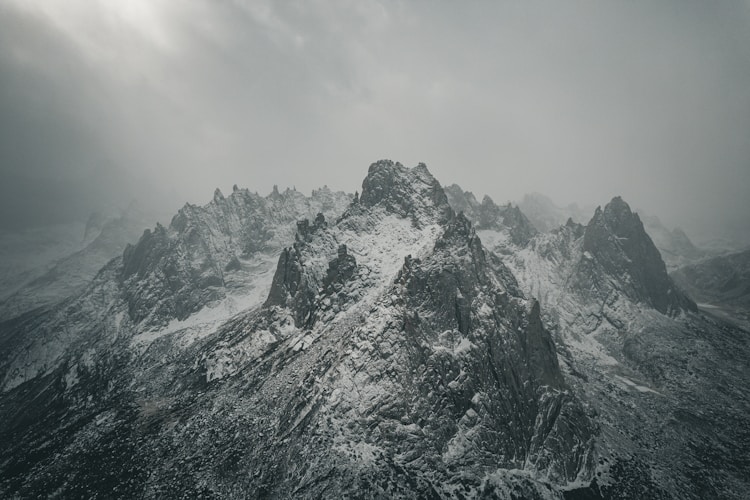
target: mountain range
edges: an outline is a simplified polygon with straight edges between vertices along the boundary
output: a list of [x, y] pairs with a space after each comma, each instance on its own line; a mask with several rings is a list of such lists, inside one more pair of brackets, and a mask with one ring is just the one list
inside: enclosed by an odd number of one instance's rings
[[[423, 163], [412, 168], [384, 159], [370, 166], [360, 192], [351, 195], [321, 188], [308, 197], [291, 189], [264, 197], [236, 187], [227, 197], [217, 190], [209, 205], [182, 207], [168, 226], [156, 225], [61, 300], [49, 300], [23, 312], [8, 313], [0, 328], [0, 486], [3, 497], [187, 498], [744, 498], [750, 486], [750, 390], [746, 385], [749, 357], [748, 332], [724, 318], [701, 311], [691, 297], [699, 298], [676, 273], [672, 276], [639, 215], [619, 197], [596, 209], [585, 225], [570, 219], [555, 228], [536, 226], [520, 207], [477, 198], [455, 185], [443, 188]], [[726, 281], [716, 286], [736, 297]]]

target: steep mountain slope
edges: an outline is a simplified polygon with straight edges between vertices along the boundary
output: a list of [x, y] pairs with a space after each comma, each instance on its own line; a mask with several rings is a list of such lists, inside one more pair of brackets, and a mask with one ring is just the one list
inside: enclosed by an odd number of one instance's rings
[[117, 217], [92, 216], [83, 233], [83, 248], [61, 257], [38, 272], [36, 277], [23, 284], [11, 295], [0, 302], [0, 320], [6, 320], [16, 317], [25, 312], [41, 307], [52, 305], [82, 290], [85, 286], [107, 262], [121, 254], [128, 243], [137, 240], [145, 228], [151, 226], [160, 217], [156, 214], [140, 210], [134, 205]]
[[[586, 227], [571, 221], [550, 233], [529, 233], [528, 221], [517, 209], [476, 202], [474, 196], [450, 187], [446, 192], [423, 164], [411, 169], [388, 160], [371, 165], [358, 198], [321, 191], [308, 198], [289, 190], [263, 198], [237, 188], [228, 198], [217, 192], [207, 207], [185, 206], [167, 228], [158, 226], [102, 269], [86, 290], [56, 306], [0, 323], [0, 421], [0, 495], [5, 497], [232, 498], [516, 498], [543, 499], [654, 498], [742, 498], [750, 485], [750, 391], [745, 384], [750, 355], [747, 333], [703, 314], [674, 284], [638, 216], [618, 197], [596, 212]], [[459, 215], [448, 204], [463, 205]]]
[[[750, 357], [747, 335], [740, 331], [697, 313], [695, 305], [671, 282], [657, 251], [637, 217], [621, 199], [615, 198], [603, 209], [599, 208], [586, 227], [571, 221], [554, 232], [538, 234], [523, 248], [501, 248], [499, 252], [526, 294], [540, 299], [544, 323], [554, 334], [563, 368], [576, 392], [597, 411], [601, 433], [597, 448], [604, 462], [597, 471], [598, 484], [589, 491], [606, 497], [675, 498], [743, 498], [750, 469], [749, 433], [750, 392], [744, 382]], [[492, 241], [492, 234], [477, 233], [483, 241]]]
[[[647, 233], [659, 251], [669, 271], [696, 261], [705, 256], [705, 252], [697, 248], [683, 231], [677, 228], [671, 230], [664, 226], [658, 217], [646, 215], [638, 212]], [[589, 207], [580, 208], [577, 204], [572, 204], [566, 207], [559, 207], [550, 198], [538, 193], [526, 194], [518, 204], [520, 209], [528, 218], [536, 229], [543, 232], [549, 232], [565, 224], [569, 219], [576, 223], [587, 223], [594, 211], [594, 207]]]
[[[160, 334], [147, 344], [121, 324], [162, 324], [154, 312], [177, 319], [188, 299], [169, 299], [158, 284], [174, 276], [188, 276], [171, 288], [179, 298], [189, 287], [200, 292], [207, 277], [220, 276], [217, 266], [200, 266], [206, 254], [220, 255], [228, 246], [188, 237], [201, 226], [176, 216], [171, 228], [149, 233], [119, 261], [113, 261], [96, 277], [99, 288], [125, 289], [120, 330], [93, 326], [66, 350], [59, 365], [4, 392], [0, 417], [8, 424], [0, 437], [7, 444], [0, 455], [3, 493], [33, 496], [55, 491], [64, 496], [93, 496], [114, 491], [114, 496], [177, 497], [438, 497], [561, 498], [560, 488], [590, 480], [595, 460], [592, 452], [595, 429], [584, 406], [572, 394], [562, 374], [550, 335], [542, 326], [539, 304], [524, 298], [510, 272], [496, 256], [485, 251], [466, 217], [454, 215], [440, 186], [423, 165], [410, 169], [385, 160], [371, 166], [360, 196], [336, 222], [322, 217], [299, 224], [293, 245], [281, 252], [266, 302], [196, 336], [186, 329]], [[69, 303], [54, 319], [68, 325], [81, 319]], [[175, 265], [170, 255], [189, 254], [178, 263], [201, 273], [165, 272]], [[132, 288], [154, 298], [148, 309], [129, 294]], [[93, 288], [77, 300], [93, 301], [103, 290]], [[173, 244], [169, 231], [188, 236]], [[217, 196], [211, 212], [226, 203]]]
[[682, 267], [671, 273], [671, 277], [691, 296], [701, 303], [701, 307], [730, 319], [750, 331], [750, 249], [745, 251], [716, 257], [704, 260], [698, 263]]
[[290, 189], [280, 194], [276, 188], [267, 198], [238, 188], [226, 199], [217, 191], [212, 202], [204, 207], [187, 205], [180, 210], [168, 228], [157, 224], [156, 230], [146, 230], [136, 245], [128, 245], [122, 257], [110, 261], [83, 291], [47, 308], [31, 312], [0, 324], [2, 389], [7, 390], [33, 377], [53, 371], [64, 361], [64, 354], [68, 346], [85, 342], [105, 330], [114, 338], [135, 336], [143, 345], [177, 330], [188, 329], [198, 335], [206, 329], [202, 325], [221, 322], [238, 311], [261, 303], [267, 293], [278, 253], [283, 244], [291, 239], [297, 218], [323, 213], [333, 216], [340, 214], [351, 200], [350, 195], [331, 192], [328, 188], [315, 191], [310, 198]]
[[602, 209], [598, 208], [584, 231], [582, 245], [584, 259], [580, 261], [571, 285], [585, 293], [592, 292], [591, 302], [598, 296], [620, 293], [635, 303], [645, 304], [664, 314], [673, 316], [684, 310], [697, 311], [695, 304], [676, 287], [667, 274], [665, 265], [651, 239], [646, 233], [638, 215], [631, 212], [629, 207], [620, 197], [616, 197]]
[[4, 233], [0, 234], [0, 301], [4, 300], [26, 284], [32, 281], [48, 271], [55, 261], [79, 250], [86, 245], [80, 237], [86, 227], [81, 223], [70, 223], [46, 227], [29, 229], [25, 231]]

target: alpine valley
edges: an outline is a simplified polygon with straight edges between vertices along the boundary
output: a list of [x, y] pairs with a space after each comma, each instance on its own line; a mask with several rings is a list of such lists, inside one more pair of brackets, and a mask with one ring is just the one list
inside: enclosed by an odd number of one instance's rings
[[[536, 225], [516, 206], [479, 200], [456, 185], [443, 188], [423, 163], [411, 169], [385, 159], [371, 165], [359, 192], [352, 195], [323, 188], [306, 196], [292, 189], [263, 196], [235, 187], [227, 197], [217, 190], [207, 206], [185, 205], [166, 226], [157, 224], [85, 280], [46, 279], [19, 289], [0, 304], [0, 498], [210, 498], [667, 499], [750, 498], [750, 333], [732, 315], [711, 313], [723, 304], [729, 312], [746, 308], [746, 261], [734, 256], [708, 262], [681, 231], [660, 230], [658, 249], [638, 215], [618, 196], [592, 212], [585, 224], [569, 219], [563, 223], [545, 200], [526, 198]], [[80, 254], [60, 262], [61, 270], [90, 259]], [[648, 227], [664, 227], [650, 218]]]

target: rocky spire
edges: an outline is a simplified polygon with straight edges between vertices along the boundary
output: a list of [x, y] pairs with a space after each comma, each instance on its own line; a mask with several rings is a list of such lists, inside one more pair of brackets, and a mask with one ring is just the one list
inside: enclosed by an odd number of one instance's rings
[[445, 193], [440, 184], [432, 175], [423, 162], [411, 169], [405, 167], [400, 163], [387, 160], [381, 160], [371, 165], [362, 185], [362, 192], [360, 196], [360, 204], [366, 207], [382, 206], [389, 211], [405, 217], [410, 217], [416, 223], [428, 223], [445, 219], [450, 211], [450, 207]]
[[669, 277], [664, 263], [658, 250], [646, 232], [638, 215], [619, 196], [612, 199], [604, 208], [598, 207], [584, 233], [583, 246], [585, 261], [590, 255], [593, 264], [616, 281], [627, 296], [633, 300], [647, 304], [665, 314], [674, 314], [683, 309], [696, 310], [696, 305], [678, 289]]
[[323, 282], [324, 293], [331, 293], [337, 291], [343, 284], [354, 276], [357, 266], [355, 257], [348, 253], [347, 245], [341, 244], [338, 248], [337, 257], [330, 261], [326, 275]]

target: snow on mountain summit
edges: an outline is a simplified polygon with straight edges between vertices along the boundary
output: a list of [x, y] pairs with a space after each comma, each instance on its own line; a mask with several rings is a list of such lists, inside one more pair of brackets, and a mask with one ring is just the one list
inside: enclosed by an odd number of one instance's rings
[[207, 206], [185, 205], [167, 226], [157, 225], [104, 267], [86, 289], [62, 302], [0, 324], [0, 443], [0, 494], [7, 497], [110, 496], [125, 498], [500, 498], [504, 499], [739, 498], [747, 488], [749, 395], [744, 380], [750, 349], [739, 330], [701, 314], [666, 274], [666, 268], [639, 218], [620, 197], [598, 210], [586, 226], [572, 221], [547, 233], [537, 232], [518, 206], [498, 206], [487, 196], [481, 202], [455, 185], [444, 189], [423, 163], [410, 169], [388, 159], [371, 164], [358, 197], [322, 189], [309, 196], [276, 187], [266, 198], [235, 186], [227, 196], [218, 189]]
[[432, 175], [423, 162], [411, 169], [405, 167], [399, 163], [388, 160], [381, 160], [371, 165], [362, 185], [362, 191], [359, 201], [365, 207], [383, 206], [387, 210], [403, 217], [408, 217], [418, 224], [424, 224], [446, 218], [449, 209], [448, 200], [440, 184]]

